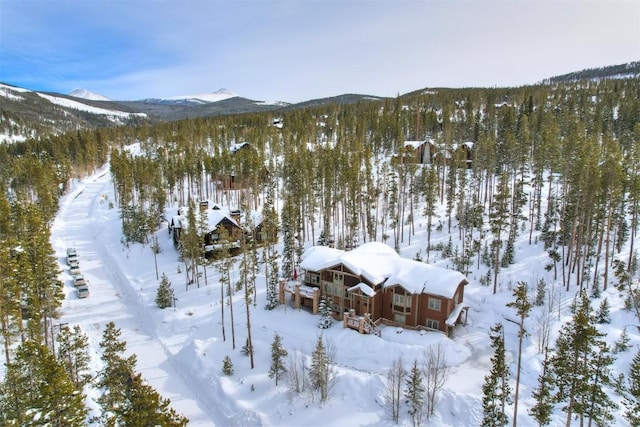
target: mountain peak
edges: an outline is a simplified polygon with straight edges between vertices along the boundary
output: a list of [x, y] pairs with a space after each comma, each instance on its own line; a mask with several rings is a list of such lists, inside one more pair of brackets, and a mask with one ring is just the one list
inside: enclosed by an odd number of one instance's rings
[[70, 96], [87, 100], [100, 101], [110, 101], [110, 99], [101, 95], [95, 93], [87, 90], [78, 88], [72, 91], [69, 95]]
[[206, 103], [216, 102], [235, 97], [239, 96], [238, 94], [225, 88], [222, 88], [214, 92], [202, 94], [180, 96], [165, 98], [163, 98], [167, 100], [178, 101], [188, 101]]

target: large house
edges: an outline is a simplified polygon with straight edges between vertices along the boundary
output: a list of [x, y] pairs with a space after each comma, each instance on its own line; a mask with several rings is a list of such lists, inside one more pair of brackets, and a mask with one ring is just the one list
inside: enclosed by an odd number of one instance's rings
[[351, 316], [363, 316], [377, 324], [382, 323], [416, 329], [439, 330], [449, 335], [456, 324], [466, 320], [467, 306], [463, 301], [464, 287], [469, 281], [459, 272], [400, 257], [391, 247], [379, 242], [370, 242], [350, 251], [345, 251], [322, 246], [315, 246], [307, 249], [303, 254], [300, 266], [303, 271], [303, 285], [306, 290], [318, 288], [319, 292], [306, 292], [306, 295], [319, 294], [329, 298], [335, 316], [339, 318], [346, 312]]

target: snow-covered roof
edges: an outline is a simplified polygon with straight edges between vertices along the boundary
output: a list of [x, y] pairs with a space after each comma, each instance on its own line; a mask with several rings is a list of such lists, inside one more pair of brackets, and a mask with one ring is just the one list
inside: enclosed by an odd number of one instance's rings
[[332, 248], [321, 246], [310, 247], [303, 253], [300, 267], [306, 270], [319, 271], [341, 264], [357, 275], [364, 277], [371, 283], [375, 285], [384, 283], [384, 287], [399, 286], [414, 294], [427, 293], [448, 298], [453, 298], [459, 284], [466, 279], [464, 275], [456, 271], [427, 264], [417, 261], [400, 257], [392, 248], [382, 242], [369, 242], [347, 252]]
[[463, 309], [469, 307], [469, 305], [463, 302], [456, 305], [445, 322], [446, 326], [455, 326], [455, 324]]
[[404, 146], [407, 147], [412, 147], [410, 148], [416, 149], [426, 143], [433, 144], [433, 140], [429, 139], [424, 140], [413, 141], [413, 140], [408, 141], [404, 141]]
[[359, 283], [347, 289], [347, 291], [351, 292], [355, 290], [359, 290], [364, 294], [370, 297], [374, 296], [377, 294], [376, 293], [371, 287], [366, 284], [362, 282]]
[[242, 142], [240, 143], [233, 143], [230, 148], [230, 152], [234, 153], [238, 151], [242, 148], [246, 146], [250, 146], [248, 142]]
[[[208, 207], [207, 212], [207, 229], [210, 231], [215, 229], [225, 218], [237, 227], [241, 227], [235, 219], [231, 217], [229, 210], [223, 209], [216, 205], [215, 208]], [[187, 219], [188, 207], [181, 207], [179, 210], [179, 214], [172, 217], [171, 223], [173, 227], [180, 228], [187, 228]], [[195, 216], [196, 224], [198, 224], [201, 213], [200, 209], [196, 208]]]

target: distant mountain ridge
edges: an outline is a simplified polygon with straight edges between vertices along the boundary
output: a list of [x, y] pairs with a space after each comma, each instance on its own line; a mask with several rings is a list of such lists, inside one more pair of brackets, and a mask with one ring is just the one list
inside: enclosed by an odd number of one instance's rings
[[[384, 100], [386, 97], [358, 94], [347, 94], [311, 100], [299, 103], [257, 101], [242, 97], [228, 89], [220, 89], [212, 93], [172, 97], [161, 99], [152, 98], [134, 101], [114, 101], [93, 92], [83, 89], [76, 89], [68, 95], [40, 92], [0, 83], [0, 143], [18, 141], [74, 130], [110, 126], [137, 125], [202, 117], [307, 108], [333, 104], [351, 104]], [[589, 79], [620, 78], [640, 78], [640, 61], [630, 63], [584, 70], [548, 78], [536, 84], [554, 84]], [[400, 95], [404, 97], [439, 90], [428, 87]]]
[[637, 61], [628, 63], [597, 68], [586, 69], [579, 71], [569, 73], [558, 76], [554, 76], [543, 80], [543, 84], [550, 84], [564, 82], [571, 82], [581, 80], [588, 80], [610, 78], [634, 78], [640, 76], [640, 61]]

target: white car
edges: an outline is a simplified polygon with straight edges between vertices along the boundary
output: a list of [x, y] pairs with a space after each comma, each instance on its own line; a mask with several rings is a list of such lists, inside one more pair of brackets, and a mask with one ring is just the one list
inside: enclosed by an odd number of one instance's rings
[[77, 286], [77, 292], [78, 298], [86, 298], [90, 295], [89, 288], [85, 283], [84, 285]]
[[77, 287], [84, 285], [86, 286], [87, 284], [87, 282], [85, 278], [82, 274], [78, 273], [80, 274], [73, 275], [72, 278], [74, 286]]
[[73, 276], [77, 275], [81, 273], [80, 270], [79, 266], [75, 265], [77, 266], [71, 266], [69, 270], [69, 273]]
[[78, 254], [76, 249], [72, 247], [66, 249], [66, 258], [67, 264], [71, 267], [77, 267], [79, 264], [79, 259]]

